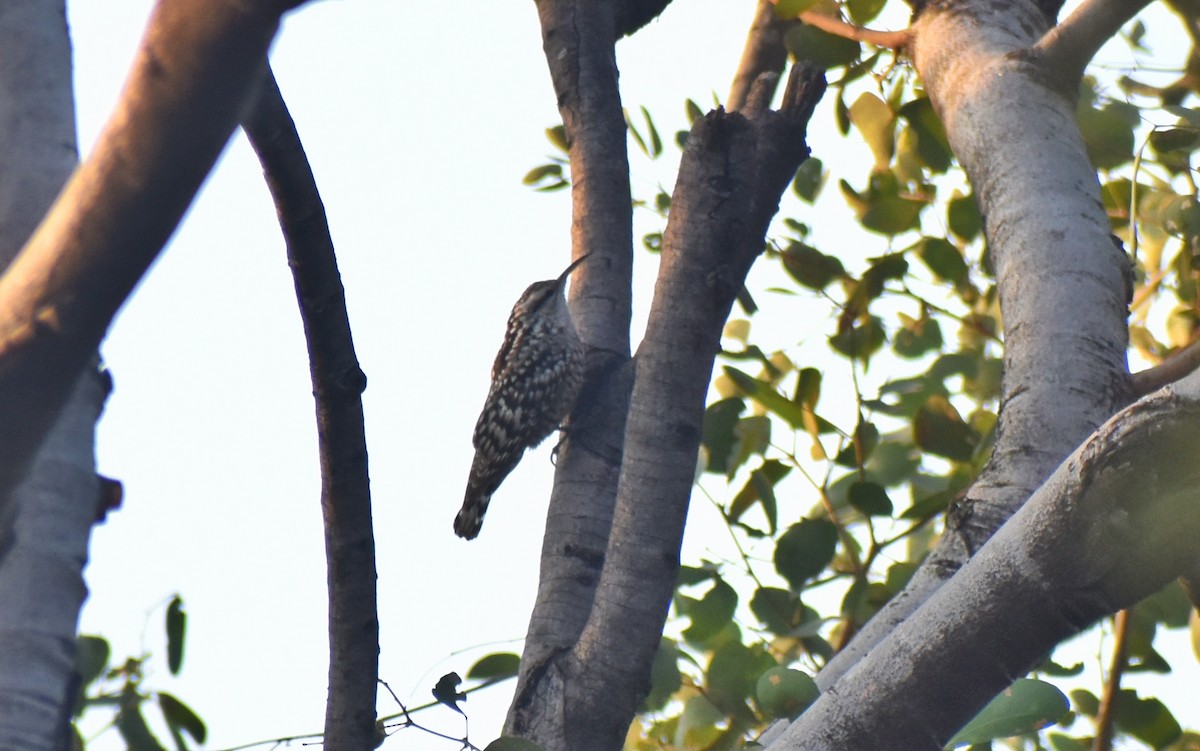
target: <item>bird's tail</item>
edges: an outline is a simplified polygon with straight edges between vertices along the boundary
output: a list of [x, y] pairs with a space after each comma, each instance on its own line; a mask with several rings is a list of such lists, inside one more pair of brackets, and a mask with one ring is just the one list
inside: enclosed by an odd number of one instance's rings
[[454, 521], [454, 531], [458, 536], [468, 540], [473, 539], [479, 534], [491, 497], [491, 493], [484, 493], [474, 486], [469, 484], [463, 504]]

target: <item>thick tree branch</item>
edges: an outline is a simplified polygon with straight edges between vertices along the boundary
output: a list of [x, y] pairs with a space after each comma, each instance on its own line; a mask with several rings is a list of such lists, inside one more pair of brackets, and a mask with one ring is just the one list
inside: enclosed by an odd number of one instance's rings
[[1065, 19], [1053, 27], [1034, 45], [1034, 50], [1041, 55], [1044, 70], [1055, 77], [1066, 90], [1074, 92], [1087, 65], [1098, 50], [1130, 20], [1148, 4], [1151, 0], [1086, 0]]
[[[614, 45], [619, 33], [613, 5], [565, 0], [538, 0], [537, 6], [548, 67], [569, 143], [572, 189], [571, 257], [590, 254], [590, 259], [575, 276], [570, 290], [573, 319], [589, 351], [585, 383], [559, 456], [542, 549], [539, 588], [527, 634], [518, 682], [506, 724], [506, 733], [538, 739], [547, 744], [557, 731], [545, 725], [547, 717], [565, 719], [560, 696], [547, 701], [533, 698], [542, 692], [550, 661], [576, 643], [591, 611], [610, 527], [622, 454], [622, 439], [632, 379], [629, 334], [632, 305], [632, 207], [624, 115], [618, 87]], [[643, 7], [666, 5], [652, 0]], [[628, 7], [644, 5], [632, 0]]]
[[87, 362], [91, 360], [113, 316], [162, 249], [236, 125], [247, 94], [252, 89], [283, 12], [298, 2], [246, 3], [227, 0], [199, 4], [185, 0], [160, 0], [152, 15], [129, 79], [112, 117], [87, 161], [78, 169], [35, 234], [0, 281], [0, 433], [0, 515]]
[[747, 97], [754, 83], [765, 73], [774, 74], [773, 82], [777, 82], [786, 65], [788, 53], [784, 41], [788, 29], [796, 25], [797, 21], [783, 21], [775, 11], [775, 5], [769, 0], [759, 0], [739, 65], [734, 77], [726, 106], [729, 111], [738, 111], [745, 105]]
[[1030, 496], [1064, 456], [1128, 399], [1125, 257], [1110, 239], [1110, 224], [1101, 207], [1098, 184], [1075, 120], [1074, 93], [1045, 87], [1043, 68], [1014, 53], [1028, 48], [1044, 30], [1043, 9], [1031, 2], [994, 3], [964, 1], [943, 6], [929, 6], [916, 22], [910, 52], [947, 130], [951, 145], [967, 172], [987, 222], [1005, 328], [1005, 359], [998, 436], [990, 461], [947, 524], [948, 529], [901, 594], [891, 600], [816, 677], [825, 690], [937, 591]]
[[809, 10], [801, 13], [798, 18], [804, 23], [834, 35], [891, 49], [903, 49], [911, 39], [911, 32], [907, 29], [896, 31], [881, 31], [857, 26], [832, 16], [816, 11]]
[[1017, 514], [955, 576], [802, 715], [769, 749], [819, 751], [853, 748], [904, 751], [937, 750], [991, 698], [1038, 663], [1057, 643], [1101, 618], [1151, 595], [1194, 563], [1200, 526], [1200, 463], [1163, 459], [1200, 453], [1200, 371], [1128, 407], [1103, 425], [1066, 459]]
[[315, 399], [322, 482], [321, 499], [328, 562], [330, 663], [323, 748], [355, 750], [373, 747], [379, 646], [374, 545], [362, 395], [367, 381], [356, 359], [343, 289], [323, 204], [296, 128], [268, 66], [254, 102], [241, 123], [263, 167], [285, 238], [307, 344]]

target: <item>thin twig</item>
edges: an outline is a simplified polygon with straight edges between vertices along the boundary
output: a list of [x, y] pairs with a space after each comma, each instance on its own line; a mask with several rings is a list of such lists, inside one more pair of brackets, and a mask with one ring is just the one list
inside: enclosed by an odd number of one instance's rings
[[1122, 676], [1127, 666], [1129, 619], [1129, 610], [1121, 610], [1114, 617], [1114, 641], [1112, 662], [1105, 685], [1096, 721], [1097, 729], [1092, 751], [1111, 751], [1113, 742], [1114, 730], [1115, 705], [1119, 693]]

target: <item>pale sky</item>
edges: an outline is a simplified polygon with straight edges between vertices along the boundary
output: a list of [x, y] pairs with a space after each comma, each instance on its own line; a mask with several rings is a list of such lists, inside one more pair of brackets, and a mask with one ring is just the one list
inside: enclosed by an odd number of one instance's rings
[[[548, 443], [530, 454], [497, 494], [479, 539], [463, 543], [451, 531], [470, 461], [470, 437], [511, 304], [530, 281], [556, 276], [568, 260], [570, 213], [568, 194], [539, 195], [519, 183], [552, 150], [542, 131], [558, 121], [533, 3], [478, 0], [449, 4], [325, 0], [290, 15], [272, 53], [276, 74], [313, 164], [337, 246], [360, 362], [370, 381], [365, 397], [378, 557], [382, 676], [409, 706], [426, 703], [436, 678], [493, 651], [519, 651], [536, 588], [541, 533], [551, 476]], [[81, 630], [111, 639], [117, 660], [147, 650], [155, 656], [147, 686], [176, 694], [202, 715], [214, 749], [322, 729], [326, 682], [325, 577], [313, 408], [303, 340], [278, 225], [256, 161], [242, 136], [236, 137], [170, 246], [118, 319], [102, 350], [117, 384], [99, 429], [99, 470], [124, 482], [126, 503], [93, 533]], [[685, 126], [682, 102], [688, 96], [706, 107], [727, 92], [754, 5], [748, 0], [676, 0], [660, 20], [618, 47], [624, 102], [632, 110], [644, 104], [654, 113], [665, 141]], [[81, 145], [86, 152], [113, 103], [151, 5], [147, 0], [76, 2], [71, 7]], [[182, 594], [191, 615], [183, 676], [168, 676], [162, 643], [162, 608], [174, 592]], [[825, 311], [806, 319], [788, 298], [759, 296], [789, 326], [782, 342], [804, 341], [805, 352], [824, 353]], [[498, 734], [512, 683], [470, 698], [471, 742], [483, 747]], [[728, 543], [706, 500], [696, 494], [684, 561]], [[848, 148], [819, 112], [811, 142], [818, 157], [868, 163], [864, 148]], [[633, 153], [634, 191], [645, 198], [673, 177], [671, 148], [658, 166]], [[656, 259], [639, 251], [635, 289], [639, 316], [645, 316]], [[409, 729], [383, 747], [447, 751], [455, 745]], [[452, 735], [463, 733], [458, 716], [438, 707], [416, 718]], [[822, 222], [849, 218], [839, 199], [822, 206]], [[120, 747], [113, 731], [91, 746], [98, 751]], [[759, 269], [750, 288], [767, 286], [770, 271]], [[877, 237], [860, 255], [876, 255], [886, 247]], [[1196, 681], [1196, 662], [1174, 662]], [[643, 216], [636, 235], [655, 226]], [[381, 698], [381, 714], [396, 709]]]

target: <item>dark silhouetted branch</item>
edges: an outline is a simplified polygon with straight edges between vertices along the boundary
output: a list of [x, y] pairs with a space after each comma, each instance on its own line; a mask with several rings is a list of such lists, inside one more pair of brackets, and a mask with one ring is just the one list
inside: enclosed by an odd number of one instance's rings
[[290, 114], [268, 66], [257, 99], [241, 123], [263, 167], [285, 239], [307, 344], [315, 398], [322, 483], [321, 498], [328, 564], [330, 665], [324, 740], [325, 750], [374, 748], [379, 642], [374, 545], [362, 395], [366, 382], [355, 355], [345, 299], [325, 212], [313, 175]]

